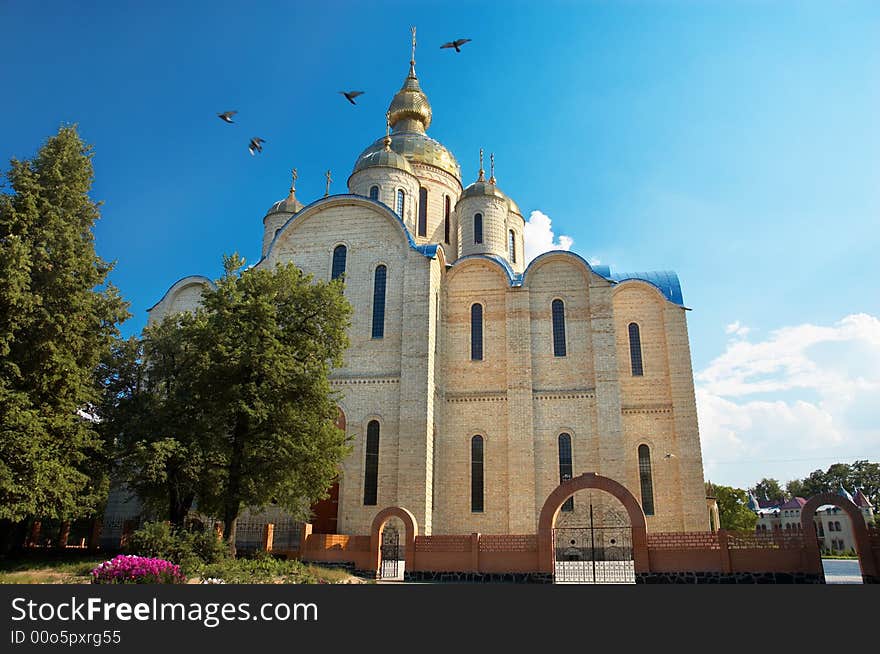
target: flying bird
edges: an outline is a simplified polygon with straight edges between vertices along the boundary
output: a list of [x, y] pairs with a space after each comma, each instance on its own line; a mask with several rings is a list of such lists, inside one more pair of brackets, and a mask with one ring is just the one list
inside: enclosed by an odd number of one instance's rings
[[356, 105], [354, 98], [365, 93], [362, 91], [347, 91], [349, 92], [342, 91], [338, 92], [343, 95], [351, 104]]
[[441, 49], [446, 48], [454, 48], [456, 52], [461, 52], [460, 47], [464, 44], [473, 40], [468, 38], [469, 39], [458, 39], [454, 41], [445, 43], [446, 44], [440, 45]]
[[219, 118], [228, 123], [232, 123], [234, 122], [231, 117], [237, 113], [237, 111], [227, 111], [222, 113], [217, 114]]
[[265, 141], [264, 139], [257, 137], [253, 137], [250, 141], [249, 146], [249, 150], [252, 157], [255, 153], [255, 151], [262, 152], [262, 145]]

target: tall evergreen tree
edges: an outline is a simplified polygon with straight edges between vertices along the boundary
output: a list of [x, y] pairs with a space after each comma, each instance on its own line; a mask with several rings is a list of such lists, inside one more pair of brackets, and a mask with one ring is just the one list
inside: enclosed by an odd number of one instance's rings
[[118, 332], [117, 325], [128, 317], [127, 305], [113, 286], [105, 282], [112, 267], [95, 253], [92, 229], [99, 216], [99, 205], [88, 196], [93, 179], [92, 152], [73, 127], [64, 127], [46, 141], [33, 160], [12, 160], [6, 175], [10, 192], [0, 193], [0, 520], [18, 522], [35, 515], [68, 519], [91, 513], [100, 502], [105, 480], [96, 464], [102, 457], [102, 442], [88, 415], [100, 392], [95, 368]]

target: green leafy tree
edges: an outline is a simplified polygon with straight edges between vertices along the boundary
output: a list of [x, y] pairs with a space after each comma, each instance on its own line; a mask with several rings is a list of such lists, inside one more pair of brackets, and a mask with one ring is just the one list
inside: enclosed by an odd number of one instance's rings
[[785, 501], [785, 492], [780, 485], [778, 480], [770, 478], [763, 478], [754, 486], [754, 493], [757, 498], [778, 501]]
[[236, 255], [224, 258], [225, 273], [213, 289], [207, 289], [194, 319], [199, 342], [201, 387], [198, 394], [208, 403], [213, 439], [212, 460], [222, 462], [210, 469], [211, 481], [203, 487], [200, 510], [213, 509], [224, 518], [224, 534], [234, 552], [236, 520], [244, 506], [262, 507], [273, 501], [303, 518], [311, 501], [324, 497], [349, 449], [344, 433], [335, 426], [338, 398], [329, 385], [331, 367], [341, 365], [343, 352], [348, 345], [347, 330], [352, 308], [343, 296], [342, 281], [317, 282], [290, 263], [268, 268], [243, 269], [245, 261]]
[[757, 520], [757, 516], [748, 506], [748, 492], [742, 489], [719, 485], [712, 485], [718, 505], [721, 528], [728, 530], [754, 530]]
[[199, 399], [197, 387], [200, 371], [198, 354], [194, 344], [193, 319], [190, 314], [178, 314], [145, 329], [142, 337], [117, 342], [103, 368], [104, 398], [100, 411], [102, 419], [100, 426], [108, 440], [113, 440], [116, 454], [116, 477], [124, 482], [126, 487], [138, 495], [146, 507], [146, 513], [169, 521], [181, 527], [197, 495], [207, 462], [205, 454], [209, 446], [208, 424], [204, 417], [207, 407]]
[[128, 317], [127, 305], [106, 278], [113, 267], [95, 254], [92, 229], [99, 216], [99, 205], [88, 196], [93, 178], [92, 148], [84, 144], [74, 127], [64, 127], [47, 140], [33, 160], [12, 160], [6, 175], [10, 192], [0, 193], [0, 521], [19, 522], [33, 515], [69, 519], [90, 514], [102, 503], [107, 477], [102, 473], [103, 442], [88, 414], [101, 393], [95, 369], [118, 332], [117, 325]]

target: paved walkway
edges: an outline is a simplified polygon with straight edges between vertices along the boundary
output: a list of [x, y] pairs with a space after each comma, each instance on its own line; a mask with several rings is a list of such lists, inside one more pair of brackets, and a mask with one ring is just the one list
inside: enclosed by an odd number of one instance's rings
[[825, 574], [826, 584], [862, 584], [861, 571], [858, 560], [838, 559], [822, 559], [823, 568]]

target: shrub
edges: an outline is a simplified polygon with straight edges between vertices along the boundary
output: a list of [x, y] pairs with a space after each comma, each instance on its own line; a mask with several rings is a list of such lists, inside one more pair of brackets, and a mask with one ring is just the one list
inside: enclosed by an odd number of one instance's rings
[[179, 566], [163, 559], [137, 556], [133, 555], [119, 555], [114, 558], [99, 565], [91, 571], [92, 582], [97, 584], [156, 583], [185, 583], [186, 578], [182, 573]]
[[129, 553], [144, 556], [161, 558], [177, 562], [188, 574], [194, 574], [205, 564], [217, 563], [226, 557], [227, 550], [223, 543], [213, 531], [193, 532], [174, 528], [167, 522], [144, 523], [142, 528], [131, 534], [126, 549]]

